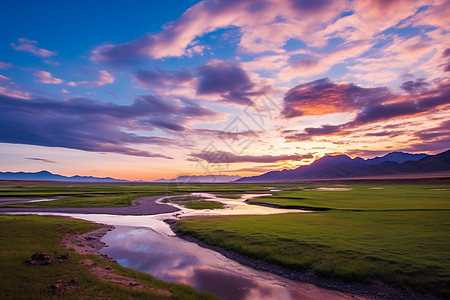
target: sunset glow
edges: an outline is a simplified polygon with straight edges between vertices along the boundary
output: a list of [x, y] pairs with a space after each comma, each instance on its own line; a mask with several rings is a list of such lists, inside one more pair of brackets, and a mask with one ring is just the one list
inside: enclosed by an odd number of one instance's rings
[[311, 162], [327, 154], [344, 154], [366, 158], [394, 151], [434, 154], [450, 149], [450, 2], [445, 0], [412, 1], [356, 0], [299, 1], [295, 0], [241, 1], [227, 0], [169, 1], [78, 1], [10, 1], [1, 5], [0, 20], [2, 31], [0, 38], [0, 171], [47, 171], [68, 176], [78, 175], [138, 180], [151, 180], [188, 175], [218, 174], [251, 176], [272, 170], [291, 169]]

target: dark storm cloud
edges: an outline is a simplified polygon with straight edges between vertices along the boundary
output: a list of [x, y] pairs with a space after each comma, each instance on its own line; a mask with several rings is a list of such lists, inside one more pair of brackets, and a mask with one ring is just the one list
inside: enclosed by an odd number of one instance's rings
[[130, 132], [134, 130], [147, 131], [158, 128], [171, 131], [178, 131], [183, 129], [183, 124], [188, 120], [195, 117], [214, 116], [216, 113], [192, 102], [177, 102], [150, 96], [142, 96], [135, 99], [134, 103], [128, 106], [100, 102], [82, 98], [72, 99], [65, 101], [58, 101], [46, 99], [34, 99], [26, 100], [0, 96], [0, 109], [1, 113], [0, 126], [0, 142], [55, 147], [60, 147], [97, 152], [111, 152], [136, 156], [170, 158], [169, 156], [162, 154], [130, 148], [129, 144], [178, 145], [178, 141], [170, 138], [162, 137], [141, 136]]

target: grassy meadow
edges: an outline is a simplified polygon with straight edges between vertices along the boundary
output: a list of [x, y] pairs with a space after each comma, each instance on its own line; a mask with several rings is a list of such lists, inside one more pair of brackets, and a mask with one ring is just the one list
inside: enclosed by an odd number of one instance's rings
[[[0, 186], [0, 198], [47, 198], [61, 196], [68, 197], [59, 200], [11, 205], [6, 206], [43, 206], [97, 207], [128, 206], [136, 198], [155, 195], [168, 196], [184, 195], [188, 193], [209, 192], [225, 198], [236, 199], [241, 193], [263, 192], [272, 189], [286, 189], [272, 195], [246, 200], [251, 204], [260, 204], [278, 207], [310, 209], [314, 212], [271, 215], [221, 216], [200, 217], [181, 219], [177, 224], [179, 232], [193, 236], [207, 243], [297, 270], [311, 270], [322, 276], [360, 282], [370, 282], [376, 278], [397, 286], [408, 286], [420, 292], [431, 291], [446, 298], [450, 298], [450, 185], [408, 185], [356, 184], [346, 185], [312, 184], [197, 184], [178, 185], [174, 184], [133, 184], [71, 185], [60, 184], [56, 185], [20, 185]], [[27, 295], [18, 288], [26, 282], [33, 282], [32, 278], [41, 278], [32, 284], [32, 294], [39, 298], [48, 294], [48, 285], [64, 275], [66, 265], [51, 265], [33, 269], [22, 262], [38, 249], [50, 253], [64, 251], [57, 244], [57, 236], [66, 232], [83, 232], [91, 229], [94, 225], [81, 221], [38, 216], [0, 216], [0, 236], [1, 274], [13, 274], [1, 278], [0, 298], [11, 295], [15, 298], [23, 298]], [[86, 278], [82, 291], [88, 295], [94, 295], [113, 284], [100, 281], [89, 275], [89, 271], [79, 264], [70, 265], [79, 278]], [[158, 281], [152, 277], [116, 265], [113, 269], [135, 276], [141, 280], [147, 280], [149, 285], [162, 286], [181, 295], [197, 295], [194, 291]], [[223, 204], [195, 197], [180, 197], [168, 199], [195, 209], [214, 209]], [[104, 293], [115, 299], [128, 291], [125, 287], [114, 287]], [[45, 274], [40, 270], [50, 270]]]
[[321, 186], [301, 186], [291, 191], [281, 191], [270, 197], [255, 198], [248, 201], [283, 207], [322, 209], [326, 210], [307, 213], [251, 216], [223, 216], [187, 218], [177, 222], [179, 232], [193, 236], [209, 244], [214, 245], [297, 270], [311, 269], [317, 274], [328, 277], [334, 277], [350, 281], [369, 282], [375, 279], [380, 279], [390, 284], [400, 286], [408, 286], [420, 292], [432, 291], [441, 296], [450, 297], [450, 188], [446, 186], [421, 186], [395, 185], [389, 186], [353, 185], [344, 187], [352, 190], [330, 191], [320, 191], [315, 189]]
[[[133, 200], [137, 198], [151, 196], [172, 196], [190, 193], [206, 192], [211, 193], [218, 193], [222, 195], [233, 197], [242, 193], [256, 191], [267, 190], [270, 188], [263, 185], [249, 184], [204, 184], [198, 183], [181, 185], [175, 184], [75, 184], [41, 185], [32, 184], [28, 185], [20, 185], [0, 186], [0, 198], [54, 198], [59, 196], [66, 198], [44, 202], [38, 202], [4, 205], [14, 207], [113, 207], [130, 206]], [[285, 187], [289, 185], [275, 185], [278, 187]]]
[[270, 196], [260, 197], [248, 200], [249, 203], [260, 203], [287, 208], [331, 209], [342, 210], [421, 210], [447, 209], [450, 210], [450, 187], [443, 185], [367, 185], [326, 185], [331, 188], [341, 189], [336, 191], [319, 190], [324, 187], [317, 185], [298, 186], [293, 190], [279, 191]]
[[[59, 244], [59, 238], [64, 234], [84, 233], [99, 227], [95, 224], [80, 220], [51, 216], [13, 215], [0, 215], [0, 279], [0, 299], [39, 299], [62, 298], [52, 294], [51, 285], [61, 278], [65, 282], [70, 282], [71, 278], [76, 277], [79, 281], [75, 288], [64, 294], [64, 299], [80, 299], [81, 294], [83, 298], [104, 299], [218, 299], [211, 294], [198, 292], [194, 289], [185, 285], [161, 281], [149, 275], [123, 267], [116, 263], [108, 261], [101, 257], [93, 255], [81, 255], [71, 250], [66, 249]], [[80, 261], [87, 258], [91, 259], [97, 266], [111, 266], [117, 274], [127, 276], [143, 284], [144, 288], [136, 289], [100, 279], [91, 273], [88, 266], [82, 265]], [[70, 258], [63, 263], [55, 262], [49, 265], [35, 266], [25, 263], [25, 259], [29, 258], [35, 251], [42, 251], [52, 256], [56, 253], [70, 252]], [[172, 296], [165, 296], [151, 290], [162, 289], [172, 292]]]

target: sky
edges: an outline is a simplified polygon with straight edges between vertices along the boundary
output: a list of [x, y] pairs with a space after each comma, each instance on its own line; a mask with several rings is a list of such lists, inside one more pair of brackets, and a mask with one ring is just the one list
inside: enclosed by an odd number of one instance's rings
[[299, 0], [111, 1], [33, 1], [2, 1], [0, 15], [0, 171], [31, 172], [46, 170], [66, 176], [80, 175], [138, 180], [151, 180], [188, 175], [206, 175], [213, 174], [251, 176], [272, 170], [289, 169], [308, 164], [325, 155], [343, 154], [367, 158], [395, 151], [435, 154], [447, 150], [450, 140], [450, 1], [440, 0], [419, 1], [407, 0]]

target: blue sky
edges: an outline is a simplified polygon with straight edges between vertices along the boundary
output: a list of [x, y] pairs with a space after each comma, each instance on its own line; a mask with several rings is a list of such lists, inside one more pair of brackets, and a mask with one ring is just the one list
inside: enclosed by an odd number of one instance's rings
[[[2, 4], [0, 43], [0, 159], [2, 171], [37, 171], [45, 169], [65, 175], [111, 176], [129, 179], [152, 179], [174, 177], [181, 174], [227, 174], [254, 175], [268, 170], [290, 168], [309, 163], [323, 155], [341, 153], [366, 157], [397, 151], [436, 153], [447, 149], [450, 141], [448, 120], [450, 88], [449, 2], [440, 0], [420, 1], [407, 0], [395, 1], [302, 0], [232, 1], [197, 1], [11, 1]], [[264, 117], [264, 123], [257, 123], [255, 116]]]

